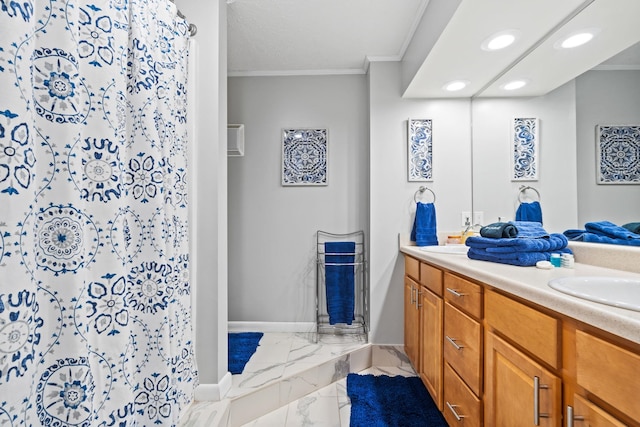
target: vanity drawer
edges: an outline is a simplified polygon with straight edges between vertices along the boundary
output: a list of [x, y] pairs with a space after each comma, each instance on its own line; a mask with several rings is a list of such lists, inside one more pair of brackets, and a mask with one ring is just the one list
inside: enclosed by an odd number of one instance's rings
[[480, 395], [481, 389], [481, 377], [482, 331], [481, 324], [451, 305], [447, 301], [444, 311], [444, 338], [443, 342], [444, 350], [444, 358], [466, 383], [469, 387], [476, 395]]
[[442, 296], [443, 286], [443, 272], [436, 268], [424, 263], [420, 263], [420, 283], [427, 288], [439, 296]]
[[416, 259], [412, 258], [409, 256], [405, 255], [405, 274], [417, 281], [419, 281], [420, 277], [420, 262]]
[[444, 399], [445, 403], [443, 413], [449, 426], [479, 427], [481, 425], [482, 415], [482, 407], [481, 402], [446, 362], [444, 365]]
[[477, 319], [481, 319], [482, 309], [482, 287], [479, 285], [449, 273], [444, 273], [444, 298], [453, 305], [461, 309]]
[[485, 296], [485, 319], [490, 326], [512, 341], [554, 368], [559, 368], [559, 320], [493, 291], [486, 291]]
[[635, 420], [640, 420], [640, 404], [638, 400], [640, 393], [640, 379], [637, 374], [640, 370], [640, 356], [578, 329], [576, 333], [576, 361], [577, 383], [587, 390]]

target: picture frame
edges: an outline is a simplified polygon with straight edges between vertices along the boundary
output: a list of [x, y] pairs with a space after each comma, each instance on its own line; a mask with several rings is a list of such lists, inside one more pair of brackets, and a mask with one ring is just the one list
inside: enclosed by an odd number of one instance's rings
[[596, 146], [597, 158], [596, 168], [597, 184], [640, 184], [640, 125], [596, 125]]
[[282, 128], [282, 173], [281, 182], [283, 186], [328, 186], [328, 128]]
[[511, 149], [510, 153], [511, 163], [511, 181], [537, 181], [539, 178], [539, 151], [540, 147], [539, 130], [539, 119], [534, 117], [513, 117], [511, 125], [511, 137], [510, 141]]
[[408, 182], [428, 182], [433, 181], [433, 124], [431, 119], [413, 119], [409, 118], [407, 122], [407, 150]]

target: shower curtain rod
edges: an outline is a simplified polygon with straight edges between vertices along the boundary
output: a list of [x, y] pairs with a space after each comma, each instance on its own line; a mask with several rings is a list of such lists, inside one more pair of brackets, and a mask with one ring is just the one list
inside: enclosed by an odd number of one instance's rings
[[[188, 26], [188, 30], [191, 37], [195, 36], [197, 33], [197, 28], [195, 24], [189, 23]], [[176, 5], [177, 14], [179, 17], [188, 21], [186, 17], [180, 10]], [[171, 0], [171, 2], [175, 4], [175, 0]]]

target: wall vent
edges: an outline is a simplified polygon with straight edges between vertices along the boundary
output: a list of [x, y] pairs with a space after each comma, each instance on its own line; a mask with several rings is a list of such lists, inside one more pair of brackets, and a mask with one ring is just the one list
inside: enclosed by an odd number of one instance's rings
[[244, 124], [228, 124], [227, 128], [228, 134], [227, 147], [227, 155], [230, 157], [235, 157], [244, 156]]

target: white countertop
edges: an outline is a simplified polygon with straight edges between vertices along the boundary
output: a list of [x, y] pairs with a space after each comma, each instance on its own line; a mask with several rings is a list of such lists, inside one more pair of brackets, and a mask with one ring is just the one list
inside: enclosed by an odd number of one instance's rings
[[550, 279], [571, 276], [599, 276], [633, 278], [640, 279], [640, 274], [575, 262], [575, 268], [557, 268], [546, 270], [533, 267], [522, 267], [470, 259], [465, 255], [432, 253], [423, 251], [415, 246], [404, 245], [399, 247], [401, 252], [484, 283], [552, 310], [561, 314], [591, 325], [634, 342], [640, 344], [640, 312], [634, 311], [593, 302], [568, 295], [550, 288], [547, 283]]

